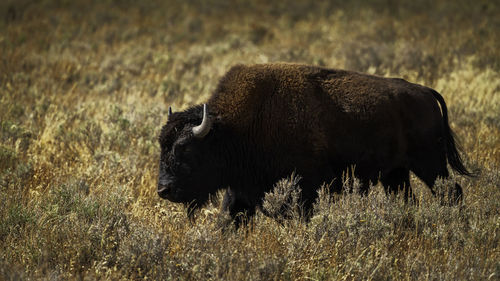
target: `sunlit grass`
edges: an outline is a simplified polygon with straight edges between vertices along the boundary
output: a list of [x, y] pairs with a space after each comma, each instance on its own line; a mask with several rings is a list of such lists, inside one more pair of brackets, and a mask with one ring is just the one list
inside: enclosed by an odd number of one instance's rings
[[[387, 7], [387, 1], [335, 1], [323, 4], [305, 1], [236, 1], [230, 4], [223, 1], [140, 1], [9, 1], [0, 2], [0, 279], [99, 279], [294, 280], [385, 280], [389, 279], [476, 280], [498, 279], [500, 274], [499, 212], [500, 208], [500, 54], [498, 4], [490, 1], [402, 1]], [[297, 187], [292, 177], [278, 182], [276, 191], [267, 195], [265, 206], [268, 212], [277, 212], [287, 204], [289, 220], [267, 218], [259, 211], [248, 227], [235, 230], [228, 226], [228, 217], [219, 212], [220, 196], [189, 220], [184, 206], [161, 200], [156, 193], [157, 166], [159, 155], [157, 136], [170, 105], [177, 111], [207, 100], [222, 75], [235, 63], [259, 63], [276, 61], [297, 62], [356, 70], [384, 76], [396, 76], [434, 88], [444, 96], [449, 108], [451, 126], [460, 138], [467, 166], [481, 172], [477, 180], [455, 176], [449, 181], [439, 182], [437, 187], [443, 194], [456, 181], [464, 187], [464, 203], [454, 207], [441, 204], [418, 179], [411, 177], [420, 205], [405, 204], [403, 198], [385, 195], [380, 186], [375, 186], [366, 198], [355, 194], [329, 194], [322, 189], [312, 217], [307, 222], [292, 199]]]

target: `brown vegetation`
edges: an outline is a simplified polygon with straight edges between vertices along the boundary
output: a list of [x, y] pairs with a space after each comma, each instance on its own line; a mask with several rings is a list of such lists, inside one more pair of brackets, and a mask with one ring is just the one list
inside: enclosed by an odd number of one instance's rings
[[[322, 5], [315, 1], [171, 1], [7, 1], [0, 2], [0, 279], [132, 279], [263, 280], [332, 279], [362, 280], [371, 279], [494, 280], [500, 277], [500, 35], [500, 6], [495, 1], [331, 1]], [[161, 126], [166, 120], [168, 104], [179, 110], [207, 100], [222, 75], [235, 63], [258, 63], [275, 61], [298, 62], [399, 77], [431, 87], [442, 93], [448, 105], [451, 126], [462, 141], [467, 166], [482, 171], [475, 181], [459, 177], [437, 184], [445, 196], [451, 181], [458, 181], [464, 189], [464, 204], [449, 207], [434, 196], [415, 178], [411, 179], [421, 205], [404, 204], [402, 198], [385, 195], [379, 186], [366, 197], [350, 194], [330, 195], [322, 192], [311, 221], [307, 223], [300, 220], [300, 208], [294, 205], [294, 177], [277, 183], [276, 193], [268, 195], [266, 206], [272, 211], [285, 201], [294, 219], [282, 222], [257, 214], [252, 225], [237, 231], [222, 231], [227, 218], [219, 214], [217, 199], [195, 215], [196, 221], [190, 223], [183, 206], [161, 200], [156, 194], [157, 165], [159, 157], [157, 138]]]

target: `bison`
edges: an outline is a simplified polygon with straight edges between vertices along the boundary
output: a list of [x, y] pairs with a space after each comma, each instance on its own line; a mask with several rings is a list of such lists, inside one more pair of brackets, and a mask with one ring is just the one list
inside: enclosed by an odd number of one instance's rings
[[[433, 89], [396, 78], [386, 78], [350, 71], [295, 64], [279, 64], [236, 65], [227, 72], [206, 104], [192, 107], [184, 111], [172, 113], [169, 107], [168, 122], [162, 127], [159, 139], [161, 151], [157, 194], [162, 198], [200, 208], [218, 190], [226, 188], [223, 207], [234, 219], [240, 212], [252, 217], [257, 207], [261, 207], [264, 194], [272, 189], [274, 183], [294, 172], [301, 175], [301, 201], [307, 210], [317, 198], [317, 189], [324, 183], [334, 182], [332, 189], [339, 191], [341, 184], [335, 183], [346, 169], [355, 166], [354, 175], [361, 180], [361, 192], [366, 194], [371, 183], [381, 181], [387, 192], [396, 192], [403, 188], [407, 197], [411, 196], [409, 172], [413, 172], [432, 190], [436, 179], [449, 177], [447, 163], [461, 175], [473, 175], [464, 167], [448, 122], [447, 107], [442, 96]], [[459, 193], [462, 188], [456, 184]]]

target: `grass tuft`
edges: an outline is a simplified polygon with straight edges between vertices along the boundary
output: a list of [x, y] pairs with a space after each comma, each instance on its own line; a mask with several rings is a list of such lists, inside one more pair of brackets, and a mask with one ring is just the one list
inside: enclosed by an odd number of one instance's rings
[[[234, 1], [229, 4], [221, 0], [180, 2], [176, 1], [19, 1], [8, 0], [0, 2], [0, 280], [48, 279], [163, 280], [401, 280], [494, 280], [500, 277], [499, 219], [500, 201], [500, 41], [498, 35], [500, 5], [492, 1], [330, 1]], [[156, 143], [160, 127], [166, 122], [168, 106], [178, 111], [207, 100], [222, 75], [235, 63], [249, 64], [280, 61], [305, 63], [399, 77], [437, 89], [445, 97], [449, 110], [451, 126], [460, 139], [466, 166], [481, 173], [473, 180], [454, 175], [436, 184], [437, 197], [412, 174], [411, 180], [417, 203], [406, 204], [401, 195], [386, 195], [380, 185], [373, 186], [367, 196], [356, 194], [360, 182], [345, 173], [343, 193], [331, 193], [326, 184], [320, 190], [309, 220], [304, 219], [302, 206], [297, 204], [300, 193], [300, 176], [293, 174], [277, 183], [263, 201], [263, 211], [275, 219], [258, 212], [251, 224], [231, 230], [228, 215], [220, 211], [220, 195], [189, 220], [184, 206], [159, 199], [155, 190], [160, 149]], [[460, 201], [455, 184], [463, 187]]]

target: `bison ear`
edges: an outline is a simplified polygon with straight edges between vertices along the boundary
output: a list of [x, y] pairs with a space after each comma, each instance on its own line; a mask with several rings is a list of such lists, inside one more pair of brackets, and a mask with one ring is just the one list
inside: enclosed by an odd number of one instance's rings
[[168, 118], [170, 118], [172, 114], [172, 108], [173, 107], [169, 106], [168, 111]]
[[203, 138], [208, 134], [211, 129], [212, 125], [212, 120], [209, 118], [208, 113], [207, 106], [205, 103], [203, 106], [203, 118], [201, 124], [197, 126], [192, 128], [192, 132], [195, 137], [198, 138]]

